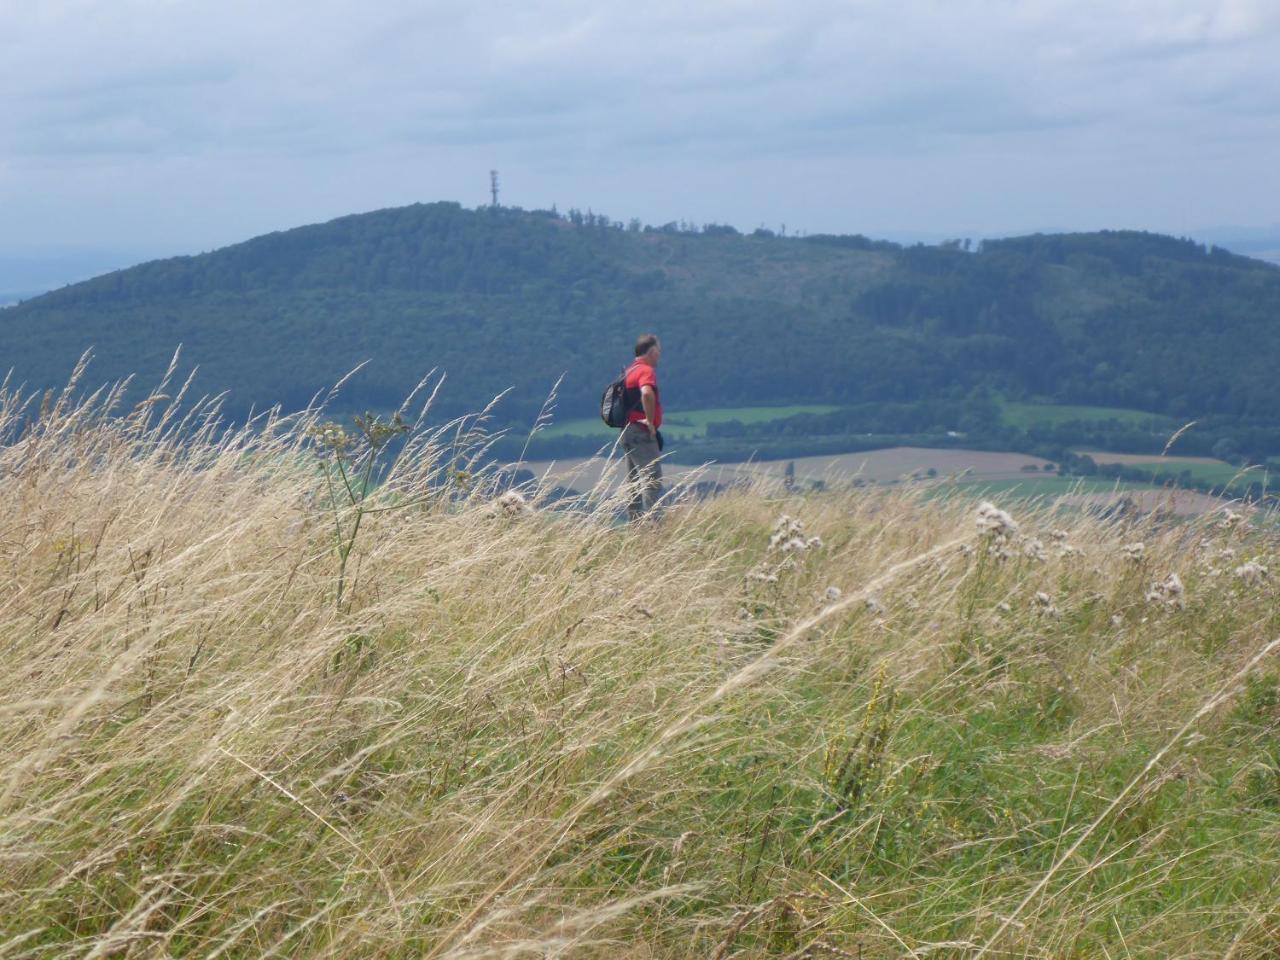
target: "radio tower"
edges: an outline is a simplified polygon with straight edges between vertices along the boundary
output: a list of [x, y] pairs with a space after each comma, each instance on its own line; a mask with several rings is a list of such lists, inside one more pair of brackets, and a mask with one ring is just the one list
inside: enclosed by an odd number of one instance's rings
[[498, 208], [499, 179], [497, 170], [491, 170], [490, 172], [492, 207]]

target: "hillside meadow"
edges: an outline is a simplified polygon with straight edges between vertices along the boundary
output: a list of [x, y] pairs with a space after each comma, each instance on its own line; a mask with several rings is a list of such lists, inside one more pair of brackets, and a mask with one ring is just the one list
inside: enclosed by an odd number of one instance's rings
[[791, 495], [770, 478], [704, 502], [674, 496], [663, 521], [628, 529], [614, 522], [619, 504], [601, 489], [552, 510], [536, 488], [510, 492], [469, 459], [487, 443], [481, 419], [414, 427], [432, 416], [332, 425], [320, 409], [228, 430], [211, 404], [178, 405], [167, 386], [133, 405], [116, 389], [82, 400], [0, 393], [0, 646], [0, 957], [865, 958], [1274, 957], [1280, 954], [1280, 625], [1273, 577], [1278, 543], [1270, 519], [1226, 508], [1187, 522], [1113, 521], [892, 488]]

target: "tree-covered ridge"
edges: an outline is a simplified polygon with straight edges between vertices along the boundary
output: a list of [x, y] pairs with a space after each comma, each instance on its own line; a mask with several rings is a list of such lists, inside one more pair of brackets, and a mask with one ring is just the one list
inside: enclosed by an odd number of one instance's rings
[[84, 348], [95, 347], [94, 377], [158, 376], [179, 342], [205, 390], [229, 389], [231, 411], [277, 403], [298, 407], [363, 360], [372, 361], [343, 391], [349, 407], [388, 407], [433, 366], [449, 373], [442, 412], [473, 411], [510, 386], [502, 417], [530, 418], [563, 372], [559, 410], [568, 417], [589, 413], [604, 382], [627, 360], [629, 341], [641, 330], [657, 330], [665, 341], [664, 389], [669, 406], [958, 401], [986, 388], [1003, 396], [1129, 407], [1180, 417], [1215, 415], [1263, 421], [1273, 415], [1272, 371], [1280, 357], [1280, 269], [1185, 240], [1134, 232], [1033, 236], [986, 242], [904, 247], [863, 237], [742, 235], [731, 228], [623, 225], [603, 216], [434, 203], [372, 212], [268, 235], [203, 255], [151, 262], [66, 288], [1, 312], [6, 365], [33, 386], [60, 383]]

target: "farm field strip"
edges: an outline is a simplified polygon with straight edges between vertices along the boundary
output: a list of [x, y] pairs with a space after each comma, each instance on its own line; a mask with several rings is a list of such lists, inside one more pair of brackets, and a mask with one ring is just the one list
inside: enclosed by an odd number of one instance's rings
[[[716, 464], [698, 468], [674, 464], [664, 464], [664, 473], [670, 478], [683, 477], [694, 471], [702, 472], [710, 479], [726, 476], [782, 476], [791, 462], [798, 480], [850, 481], [857, 479], [880, 483], [892, 482], [933, 469], [940, 478], [964, 473], [972, 479], [1030, 481], [1031, 477], [1041, 475], [1049, 461], [1023, 454], [980, 451], [900, 447], [867, 452], [755, 461], [735, 464]], [[609, 468], [621, 472], [620, 458], [572, 458], [530, 462], [522, 464], [540, 478], [549, 475], [562, 482], [571, 477], [593, 486]], [[1034, 467], [1035, 471], [1025, 471], [1023, 467]]]
[[[709, 424], [736, 421], [744, 423], [761, 423], [803, 414], [824, 414], [836, 411], [840, 407], [829, 405], [794, 405], [777, 407], [708, 408], [681, 411], [667, 415], [663, 426], [664, 434], [681, 439], [704, 436]], [[551, 424], [538, 434], [548, 439], [569, 436], [608, 436], [612, 431], [598, 417], [573, 419]]]
[[1163, 456], [1155, 454], [1136, 454], [1091, 450], [1078, 450], [1074, 452], [1081, 456], [1088, 456], [1099, 464], [1108, 463], [1117, 463], [1127, 465], [1137, 465], [1160, 464], [1172, 466], [1194, 465], [1231, 466], [1221, 460], [1210, 457], [1192, 456]]
[[[1007, 424], [1024, 428], [1037, 424], [1055, 425], [1073, 421], [1098, 421], [1115, 420], [1138, 428], [1149, 427], [1157, 430], [1173, 426], [1170, 418], [1134, 409], [1075, 405], [1006, 402], [1002, 406], [1003, 419]], [[822, 404], [802, 404], [798, 405], [719, 408], [698, 408], [671, 412], [664, 427], [673, 438], [690, 439], [705, 436], [708, 424], [736, 421], [746, 424], [760, 423], [783, 419], [802, 414], [822, 415], [840, 410], [840, 405]], [[566, 420], [552, 424], [540, 431], [540, 435], [547, 438], [607, 435], [608, 429], [595, 417]]]

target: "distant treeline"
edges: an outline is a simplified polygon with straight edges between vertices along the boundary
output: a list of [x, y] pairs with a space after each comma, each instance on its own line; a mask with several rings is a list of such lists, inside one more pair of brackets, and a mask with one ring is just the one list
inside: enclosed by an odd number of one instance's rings
[[136, 374], [144, 386], [158, 378], [179, 342], [206, 392], [228, 391], [227, 410], [236, 415], [277, 403], [296, 409], [367, 359], [335, 402], [346, 410], [394, 408], [428, 369], [449, 373], [435, 411], [440, 417], [478, 410], [508, 388], [498, 416], [528, 424], [562, 374], [557, 412], [563, 419], [591, 415], [603, 385], [626, 363], [635, 333], [653, 329], [664, 337], [663, 390], [669, 409], [825, 403], [849, 412], [769, 427], [716, 427], [707, 448], [746, 449], [759, 439], [780, 450], [789, 436], [812, 447], [864, 432], [920, 437], [959, 430], [975, 442], [1046, 448], [1083, 443], [1151, 450], [1159, 440], [1109, 426], [1033, 428], [1014, 435], [983, 412], [986, 396], [1132, 408], [1205, 424], [1180, 442], [1188, 452], [1229, 440], [1241, 455], [1278, 454], [1274, 375], [1280, 357], [1280, 268], [1187, 241], [1133, 231], [1059, 235], [907, 247], [859, 236], [787, 237], [764, 228], [745, 235], [722, 225], [624, 223], [597, 212], [477, 209], [437, 203], [373, 212], [269, 235], [201, 256], [172, 258], [113, 273], [0, 311], [5, 365], [32, 387], [59, 386], [84, 348], [95, 348], [94, 382]]

